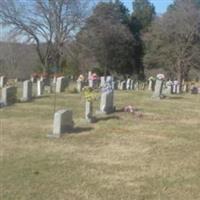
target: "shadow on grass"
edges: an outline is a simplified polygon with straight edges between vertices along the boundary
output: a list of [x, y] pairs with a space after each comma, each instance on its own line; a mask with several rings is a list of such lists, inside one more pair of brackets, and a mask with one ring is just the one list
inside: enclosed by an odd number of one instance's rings
[[185, 97], [179, 96], [171, 96], [166, 99], [183, 99]]
[[106, 117], [102, 117], [96, 118], [96, 121], [95, 122], [103, 121], [107, 121], [113, 119], [119, 120], [121, 118], [118, 116], [108, 116]]
[[88, 132], [94, 129], [90, 127], [74, 127], [76, 128], [72, 128], [74, 129], [70, 131], [70, 134], [79, 134], [83, 132]]
[[[123, 112], [124, 113], [128, 113], [124, 111], [124, 108], [120, 108], [122, 109], [118, 109], [114, 112], [118, 113]], [[139, 108], [134, 108], [135, 113], [136, 112], [143, 111], [143, 109]]]

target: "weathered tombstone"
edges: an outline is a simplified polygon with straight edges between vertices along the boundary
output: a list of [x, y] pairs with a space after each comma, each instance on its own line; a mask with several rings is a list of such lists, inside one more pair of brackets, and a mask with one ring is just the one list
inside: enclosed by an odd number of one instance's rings
[[33, 84], [35, 82], [35, 78], [32, 74], [30, 78], [30, 79]]
[[138, 91], [139, 89], [139, 82], [137, 80], [134, 85], [135, 90]]
[[94, 81], [91, 79], [87, 80], [89, 81], [89, 87], [92, 87], [93, 89], [94, 85]]
[[73, 118], [72, 110], [64, 109], [58, 111], [54, 114], [53, 129], [53, 133], [48, 135], [48, 137], [57, 138], [59, 138], [63, 133], [67, 133], [68, 131], [68, 133], [72, 130], [74, 125]]
[[37, 94], [38, 98], [40, 96], [42, 96], [43, 92], [43, 82], [41, 80], [37, 80]]
[[198, 94], [200, 94], [200, 87], [198, 87]]
[[170, 95], [171, 93], [172, 95], [172, 90], [173, 82], [170, 80], [166, 82], [166, 94]]
[[126, 81], [121, 81], [120, 86], [120, 90], [125, 90], [126, 88]]
[[3, 106], [5, 106], [10, 105], [16, 102], [17, 98], [17, 87], [5, 87], [3, 88], [2, 89], [2, 100]]
[[113, 105], [114, 97], [114, 92], [113, 90], [110, 82], [107, 82], [103, 88], [102, 87], [101, 94], [100, 107], [100, 111], [107, 114], [113, 112], [114, 112], [115, 109]]
[[187, 93], [189, 91], [189, 87], [188, 83], [184, 83], [183, 88], [183, 92]]
[[22, 99], [20, 100], [24, 101], [28, 101], [31, 100], [32, 96], [32, 82], [29, 80], [27, 80], [23, 82], [23, 90]]
[[79, 80], [77, 80], [77, 91], [80, 93], [82, 90], [84, 83], [83, 85], [83, 81]]
[[164, 79], [164, 75], [162, 74], [158, 74], [157, 77], [155, 85], [154, 93], [153, 94], [153, 98], [159, 99], [162, 98], [163, 85]]
[[86, 121], [90, 123], [94, 122], [93, 111], [93, 102], [91, 101], [87, 101], [86, 99], [85, 108], [85, 117]]
[[134, 82], [135, 81], [131, 80], [130, 85], [130, 90], [134, 90]]
[[55, 75], [53, 78], [53, 85], [56, 85], [57, 79], [57, 77]]
[[173, 83], [173, 94], [178, 94], [179, 90], [180, 92], [179, 87], [179, 83], [176, 79]]
[[150, 91], [154, 91], [155, 79], [155, 78], [151, 76], [148, 80], [148, 90]]
[[131, 79], [129, 77], [126, 82], [126, 90], [130, 90], [131, 86]]
[[0, 88], [3, 88], [5, 86], [6, 82], [6, 77], [4, 76], [0, 76]]
[[191, 94], [198, 94], [198, 89], [194, 84], [191, 88]]
[[105, 76], [101, 76], [100, 79], [100, 87], [103, 87], [106, 81], [106, 77]]
[[57, 77], [56, 86], [56, 93], [60, 93], [64, 91], [66, 87], [66, 78], [64, 77], [59, 77], [58, 79]]

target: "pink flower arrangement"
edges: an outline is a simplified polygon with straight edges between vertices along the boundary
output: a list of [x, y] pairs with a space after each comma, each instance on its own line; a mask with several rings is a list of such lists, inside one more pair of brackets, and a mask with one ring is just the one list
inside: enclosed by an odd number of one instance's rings
[[165, 78], [164, 74], [158, 74], [157, 77], [157, 79], [162, 80]]

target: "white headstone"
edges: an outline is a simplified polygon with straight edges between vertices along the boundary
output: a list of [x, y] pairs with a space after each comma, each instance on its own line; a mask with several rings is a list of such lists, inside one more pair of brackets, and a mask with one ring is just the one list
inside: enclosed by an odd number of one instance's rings
[[41, 80], [37, 80], [37, 96], [42, 96], [43, 92], [43, 82]]
[[129, 77], [126, 82], [126, 90], [130, 90], [131, 88], [131, 79]]
[[100, 79], [100, 87], [103, 87], [105, 83], [106, 79], [106, 77], [105, 76], [101, 76]]
[[23, 82], [23, 90], [22, 101], [27, 101], [31, 100], [32, 96], [32, 82], [29, 80], [27, 80]]
[[6, 83], [6, 79], [5, 76], [0, 76], [0, 88], [3, 88]]

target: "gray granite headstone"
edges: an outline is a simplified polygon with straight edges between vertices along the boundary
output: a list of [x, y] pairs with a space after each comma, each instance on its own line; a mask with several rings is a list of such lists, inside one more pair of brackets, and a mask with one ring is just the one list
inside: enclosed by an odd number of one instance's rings
[[108, 113], [114, 112], [114, 108], [115, 109], [113, 104], [114, 100], [114, 90], [112, 88], [111, 83], [109, 83], [107, 82], [105, 86], [102, 89], [101, 94], [100, 107], [100, 111], [107, 114]]
[[6, 87], [2, 88], [2, 102], [4, 106], [10, 105], [16, 102], [17, 98], [17, 87]]
[[73, 118], [72, 110], [64, 109], [58, 111], [54, 114], [53, 129], [53, 133], [48, 135], [48, 137], [57, 138], [58, 138], [64, 133], [68, 133], [72, 131], [74, 125]]
[[81, 92], [84, 85], [84, 82], [80, 80], [77, 80], [77, 91], [80, 93]]
[[163, 84], [163, 80], [161, 80], [157, 79], [155, 85], [154, 93], [153, 94], [153, 98], [158, 98], [159, 100], [162, 96]]
[[121, 81], [120, 86], [120, 90], [125, 90], [126, 88], [126, 81]]
[[67, 85], [67, 79], [64, 77], [59, 77], [58, 79], [57, 77], [56, 86], [56, 93], [59, 93], [64, 92], [65, 89]]
[[86, 121], [90, 123], [94, 122], [93, 111], [93, 103], [89, 101], [86, 101], [85, 104], [85, 117]]

